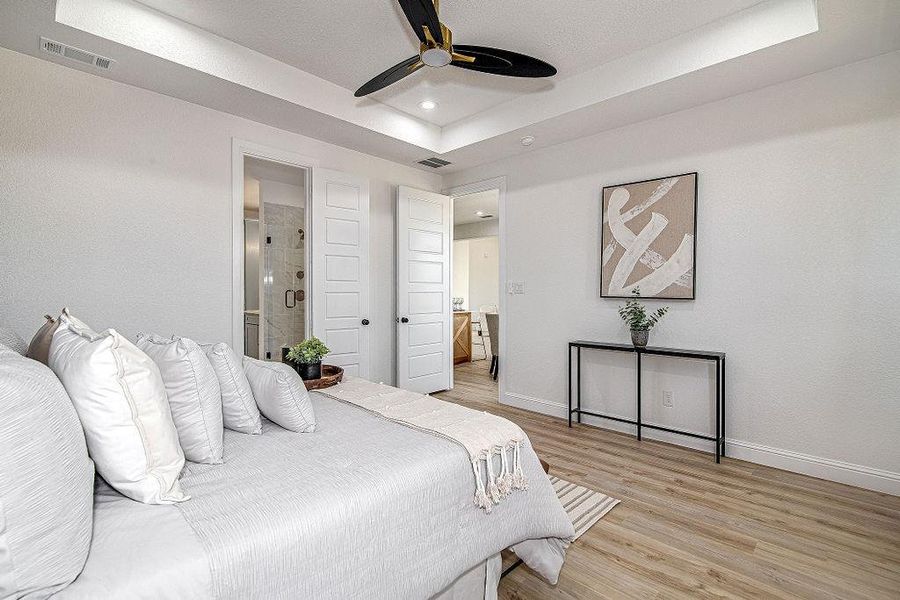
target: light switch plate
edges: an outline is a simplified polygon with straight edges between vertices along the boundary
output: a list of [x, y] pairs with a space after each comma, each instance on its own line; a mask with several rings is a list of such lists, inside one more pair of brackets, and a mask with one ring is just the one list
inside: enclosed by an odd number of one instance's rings
[[525, 292], [525, 282], [519, 281], [509, 281], [507, 284], [507, 291], [508, 295], [523, 295]]

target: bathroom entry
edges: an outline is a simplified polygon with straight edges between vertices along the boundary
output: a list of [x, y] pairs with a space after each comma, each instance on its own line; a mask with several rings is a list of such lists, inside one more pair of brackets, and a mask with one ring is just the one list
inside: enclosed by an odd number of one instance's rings
[[307, 170], [296, 166], [244, 156], [244, 354], [264, 360], [282, 361], [283, 349], [304, 340], [307, 330], [308, 259], [307, 254]]

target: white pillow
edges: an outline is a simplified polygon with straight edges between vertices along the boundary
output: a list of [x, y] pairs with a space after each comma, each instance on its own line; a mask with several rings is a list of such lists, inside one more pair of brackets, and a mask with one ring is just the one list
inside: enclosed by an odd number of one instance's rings
[[62, 382], [74, 405], [84, 429], [89, 454], [94, 461], [98, 472], [113, 488], [132, 499], [149, 504], [169, 504], [190, 499], [182, 491], [178, 478], [185, 462], [166, 397], [165, 387], [156, 364], [144, 353], [112, 328], [98, 334], [73, 316], [65, 308], [50, 346], [49, 365]]
[[186, 459], [193, 462], [209, 464], [221, 464], [223, 453], [223, 411], [218, 378], [204, 351], [193, 340], [175, 337], [167, 338], [139, 333], [136, 340], [137, 347], [144, 351], [159, 367], [180, 444]]
[[89, 458], [81, 423], [60, 381], [46, 365], [24, 357], [0, 344], [0, 598], [46, 598], [71, 583], [83, 569], [91, 545], [94, 496], [94, 466]]
[[311, 432], [315, 430], [316, 421], [309, 395], [301, 378], [290, 366], [280, 363], [263, 361], [244, 356], [243, 361], [244, 369], [259, 409], [265, 417], [286, 429], [297, 432]]
[[218, 379], [221, 395], [222, 408], [224, 427], [238, 432], [250, 434], [260, 434], [262, 429], [260, 414], [253, 396], [251, 388], [240, 362], [238, 358], [228, 345], [224, 343], [215, 344], [200, 344]]

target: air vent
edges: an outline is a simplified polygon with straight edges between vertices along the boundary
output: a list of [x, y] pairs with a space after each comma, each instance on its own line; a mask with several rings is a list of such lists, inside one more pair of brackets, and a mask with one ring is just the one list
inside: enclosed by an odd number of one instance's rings
[[432, 168], [439, 168], [451, 164], [450, 162], [436, 157], [432, 157], [427, 159], [419, 161], [418, 163]]
[[115, 62], [111, 59], [97, 55], [87, 51], [41, 37], [41, 49], [48, 53], [63, 57], [104, 70], [110, 70]]

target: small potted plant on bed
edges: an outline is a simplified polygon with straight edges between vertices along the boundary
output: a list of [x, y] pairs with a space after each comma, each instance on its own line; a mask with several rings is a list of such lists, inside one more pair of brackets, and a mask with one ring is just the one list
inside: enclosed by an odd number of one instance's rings
[[330, 351], [321, 340], [313, 336], [291, 347], [287, 354], [287, 360], [293, 363], [295, 369], [303, 380], [319, 379], [321, 375], [322, 358], [327, 355]]
[[645, 347], [648, 342], [650, 329], [667, 313], [669, 307], [661, 307], [654, 312], [648, 315], [644, 306], [640, 301], [640, 292], [639, 288], [634, 288], [632, 292], [632, 298], [627, 300], [624, 306], [620, 306], [619, 313], [622, 319], [628, 324], [631, 333], [632, 343], [637, 347]]

